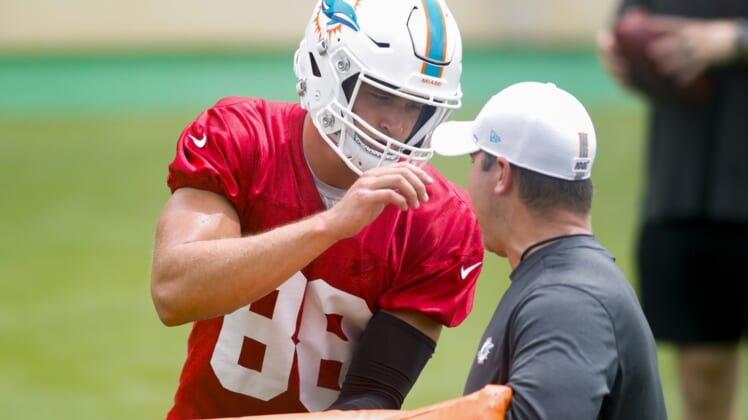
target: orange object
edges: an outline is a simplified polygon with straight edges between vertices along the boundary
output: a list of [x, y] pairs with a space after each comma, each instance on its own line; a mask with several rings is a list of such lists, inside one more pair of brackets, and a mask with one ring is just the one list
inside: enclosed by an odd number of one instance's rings
[[[355, 410], [345, 411], [337, 410], [318, 412], [268, 415], [233, 418], [233, 420], [442, 420], [465, 419], [496, 420], [503, 420], [511, 401], [512, 391], [508, 386], [500, 385], [488, 385], [480, 390], [468, 395], [436, 403], [420, 408], [412, 410]], [[227, 419], [214, 419], [218, 420], [229, 420]]]

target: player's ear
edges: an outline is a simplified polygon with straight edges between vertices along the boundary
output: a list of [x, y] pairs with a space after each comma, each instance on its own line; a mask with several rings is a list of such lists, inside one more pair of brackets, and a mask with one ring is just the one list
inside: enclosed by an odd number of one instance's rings
[[494, 188], [494, 193], [499, 195], [507, 193], [509, 190], [513, 181], [512, 178], [512, 169], [511, 165], [507, 159], [503, 157], [496, 157], [496, 165], [495, 169], [497, 173], [497, 179], [496, 184]]

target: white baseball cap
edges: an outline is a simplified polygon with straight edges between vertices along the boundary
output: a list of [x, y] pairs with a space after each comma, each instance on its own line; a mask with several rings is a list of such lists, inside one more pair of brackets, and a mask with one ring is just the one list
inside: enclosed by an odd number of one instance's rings
[[493, 96], [483, 107], [474, 121], [452, 121], [441, 124], [433, 133], [432, 146], [439, 155], [456, 156], [469, 154], [482, 150], [492, 155], [505, 157], [509, 162], [520, 167], [553, 177], [568, 180], [582, 180], [590, 177], [596, 150], [596, 137], [593, 124], [585, 108], [574, 96], [550, 83], [522, 82], [511, 85]]

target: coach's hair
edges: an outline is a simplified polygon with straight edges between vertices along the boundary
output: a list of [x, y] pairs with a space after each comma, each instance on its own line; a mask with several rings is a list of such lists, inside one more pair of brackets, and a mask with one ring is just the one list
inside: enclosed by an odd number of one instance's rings
[[[520, 199], [524, 202], [526, 206], [542, 215], [549, 215], [555, 210], [564, 210], [583, 215], [589, 214], [594, 190], [591, 179], [575, 181], [561, 179], [545, 175], [510, 163], [514, 179], [518, 186]], [[496, 162], [496, 157], [484, 151], [481, 165], [482, 171], [489, 171]]]

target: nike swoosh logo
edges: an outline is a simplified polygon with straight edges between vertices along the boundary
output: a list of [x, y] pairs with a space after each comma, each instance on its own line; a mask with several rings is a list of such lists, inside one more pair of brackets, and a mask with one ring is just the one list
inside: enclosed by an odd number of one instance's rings
[[468, 267], [461, 267], [461, 280], [465, 280], [468, 275], [482, 264], [482, 262], [478, 262], [478, 263], [472, 265]]
[[191, 135], [188, 135], [193, 142], [198, 148], [202, 148], [206, 145], [207, 139], [207, 138], [206, 134], [203, 134], [201, 139], [199, 139], [190, 134]]

